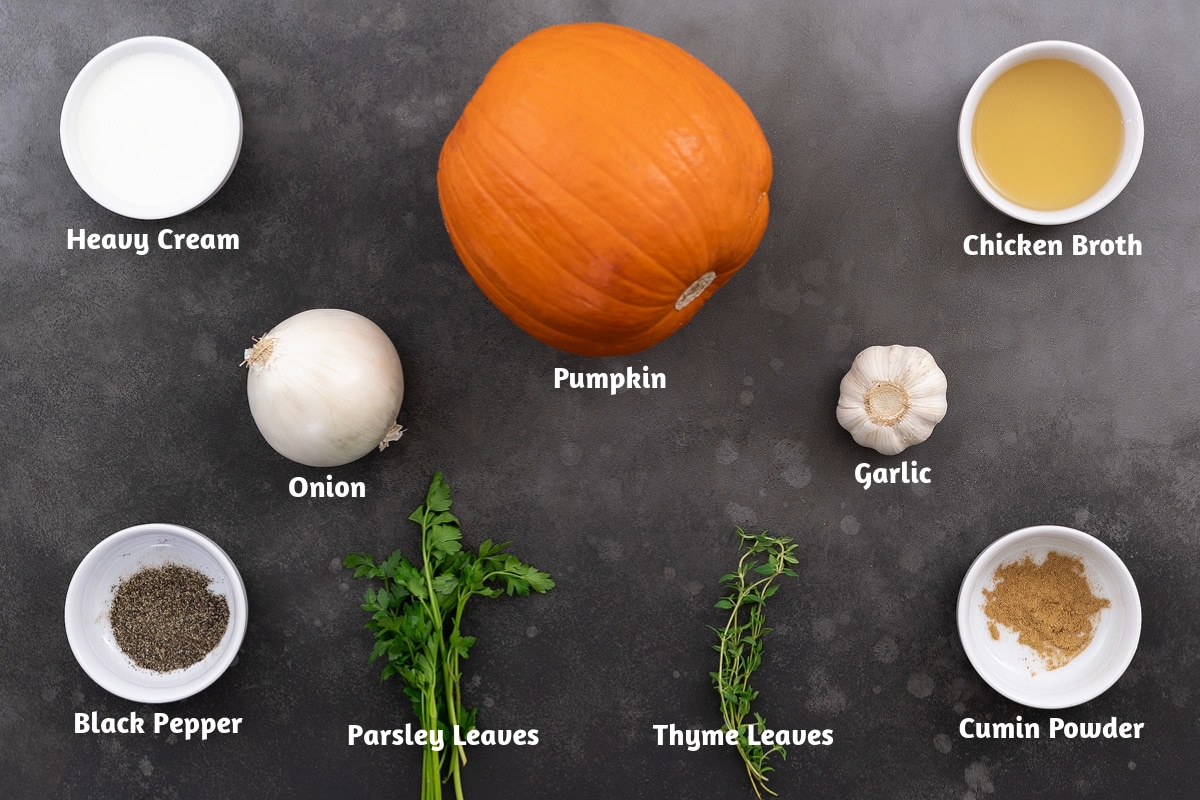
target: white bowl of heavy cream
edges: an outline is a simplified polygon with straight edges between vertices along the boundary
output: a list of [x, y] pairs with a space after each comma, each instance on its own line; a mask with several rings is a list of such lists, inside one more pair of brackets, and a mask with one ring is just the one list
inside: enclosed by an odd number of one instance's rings
[[223, 72], [208, 56], [189, 44], [167, 37], [149, 36], [124, 40], [102, 51], [82, 69], [65, 97], [60, 126], [61, 143], [69, 170], [86, 193], [103, 206], [119, 214], [138, 219], [161, 219], [181, 214], [199, 206], [215, 194], [231, 174], [241, 149], [242, 119], [237, 97]]

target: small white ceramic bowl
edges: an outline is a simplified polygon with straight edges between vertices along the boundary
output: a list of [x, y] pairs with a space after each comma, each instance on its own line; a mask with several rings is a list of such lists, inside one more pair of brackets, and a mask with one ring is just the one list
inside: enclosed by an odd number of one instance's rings
[[[990, 64], [981, 74], [968, 93], [961, 112], [958, 130], [959, 153], [966, 173], [974, 187], [987, 202], [1010, 217], [1034, 224], [1057, 225], [1078, 221], [1102, 209], [1120, 194], [1134, 174], [1143, 148], [1144, 124], [1140, 102], [1130, 82], [1116, 65], [1097, 51], [1077, 43], [1050, 40], [1027, 44], [1009, 51]], [[1045, 58], [1063, 59], [1083, 66], [1098, 76], [1111, 91], [1118, 104], [1124, 127], [1124, 144], [1117, 164], [1108, 181], [1090, 198], [1074, 206], [1052, 211], [1029, 209], [1012, 202], [999, 193], [985, 177], [976, 160], [972, 138], [975, 113], [982, 95], [1000, 75], [1022, 62]]]
[[[70, 171], [87, 194], [107, 209], [128, 217], [148, 220], [169, 218], [192, 210], [210, 199], [224, 184], [232, 172], [240, 151], [243, 129], [240, 107], [233, 89], [223, 72], [207, 55], [187, 43], [167, 37], [146, 36], [115, 43], [94, 57], [79, 73], [66, 95], [60, 120], [61, 145]], [[165, 71], [160, 67], [177, 63], [172, 60], [138, 61], [151, 69], [123, 71], [119, 82], [109, 73], [104, 84], [97, 82], [120, 62], [141, 56], [171, 56], [187, 62]], [[118, 182], [121, 174], [140, 171], [161, 176], [157, 191], [136, 192]], [[99, 85], [107, 104], [93, 97], [89, 112], [80, 118], [91, 90]], [[147, 107], [151, 110], [146, 120], [134, 120], [130, 109], [138, 113]], [[80, 130], [90, 131], [93, 141], [81, 143]], [[118, 170], [114, 161], [123, 166], [136, 165], [137, 169]], [[108, 117], [100, 116], [96, 108], [110, 110]], [[175, 130], [175, 140], [159, 134]], [[199, 108], [210, 112], [195, 120]], [[177, 86], [171, 83], [172, 75], [181, 78]], [[107, 124], [97, 129], [97, 117]], [[192, 147], [185, 146], [184, 138], [191, 138]], [[89, 166], [88, 153], [94, 154]]]
[[[1046, 709], [1065, 708], [1087, 702], [1110, 688], [1129, 666], [1138, 645], [1141, 623], [1140, 599], [1131, 574], [1116, 554], [1107, 545], [1090, 535], [1067, 527], [1044, 525], [1022, 529], [1004, 536], [985, 549], [969, 568], [958, 597], [957, 616], [960, 637], [967, 656], [982, 678], [1003, 696], [1028, 706]], [[992, 639], [984, 610], [984, 588], [991, 589], [996, 568], [1029, 556], [1040, 564], [1051, 550], [1082, 561], [1095, 595], [1108, 599], [1111, 606], [1101, 611], [1092, 643], [1070, 661], [1057, 669], [1048, 670], [1034, 650], [1018, 643], [1015, 633], [999, 625], [1000, 639]]]
[[[240, 574], [226, 553], [211, 540], [193, 530], [175, 525], [155, 523], [135, 526], [115, 533], [98, 544], [81, 562], [72, 579], [66, 596], [65, 622], [68, 641], [79, 664], [94, 681], [109, 692], [132, 701], [147, 703], [171, 702], [194, 695], [216, 681], [236, 657], [246, 630], [248, 611], [246, 592]], [[168, 562], [192, 568], [211, 578], [210, 590], [226, 598], [230, 614], [228, 626], [218, 646], [200, 661], [184, 669], [161, 673], [139, 667], [117, 646], [108, 615], [117, 585], [144, 567], [160, 567]]]

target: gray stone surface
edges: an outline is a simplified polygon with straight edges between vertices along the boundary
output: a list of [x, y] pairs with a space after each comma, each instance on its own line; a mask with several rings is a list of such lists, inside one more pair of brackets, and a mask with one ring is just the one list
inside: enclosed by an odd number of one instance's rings
[[[450, 476], [468, 541], [501, 537], [560, 582], [549, 596], [474, 606], [468, 626], [480, 637], [465, 674], [483, 728], [538, 728], [540, 746], [472, 749], [464, 780], [470, 798], [727, 798], [752, 796], [734, 752], [654, 747], [652, 724], [717, 727], [710, 643], [719, 578], [736, 559], [735, 524], [797, 537], [801, 576], [775, 596], [760, 698], [775, 726], [833, 728], [833, 747], [793, 749], [772, 780], [784, 798], [1154, 798], [1195, 796], [1200, 643], [1196, 506], [1200, 493], [1198, 187], [1200, 11], [1190, 2], [888, 2], [361, 2], [7, 2], [0, 5], [0, 503], [0, 794], [9, 797], [414, 797], [418, 787], [417, 749], [347, 747], [346, 726], [402, 727], [411, 713], [398, 685], [378, 683], [358, 602], [362, 589], [338, 564], [345, 553], [415, 546], [408, 516], [437, 468]], [[441, 223], [434, 181], [439, 145], [490, 63], [512, 42], [544, 24], [587, 19], [617, 21], [670, 39], [702, 58], [742, 93], [761, 121], [775, 154], [772, 222], [757, 256], [680, 334], [636, 357], [590, 360], [555, 352], [520, 332], [489, 304], [459, 265]], [[1146, 110], [1146, 153], [1128, 189], [1105, 211], [1050, 235], [1138, 236], [1146, 249], [1139, 258], [966, 258], [960, 244], [969, 232], [1038, 233], [993, 211], [972, 191], [957, 161], [954, 124], [968, 86], [991, 59], [1014, 45], [1059, 37], [1096, 46], [1126, 71]], [[1147, 724], [1141, 741], [962, 741], [959, 719], [1049, 718], [1001, 698], [973, 672], [958, 641], [953, 610], [961, 577], [979, 550], [1007, 531], [1043, 521], [1088, 529], [1119, 552], [1138, 582], [1146, 615], [1140, 649], [1125, 676], [1100, 699], [1059, 714], [1077, 722], [1115, 717]], [[248, 585], [252, 620], [238, 662], [206, 692], [167, 708], [174, 715], [244, 717], [243, 733], [200, 744], [168, 737], [74, 735], [73, 713], [153, 712], [105, 693], [78, 668], [63, 634], [62, 601], [75, 566], [107, 534], [147, 520], [181, 523], [210, 535], [232, 555]], [[161, 224], [121, 219], [92, 202], [71, 179], [57, 143], [60, 104], [78, 69], [109, 43], [146, 33], [176, 36], [204, 49], [226, 72], [241, 99], [246, 129], [241, 161], [226, 187], [201, 209]], [[401, 444], [334, 472], [369, 485], [366, 501], [315, 502], [287, 497], [289, 478], [323, 476], [277, 457], [252, 425], [238, 363], [249, 340], [296, 311], [329, 305], [370, 316], [395, 340], [408, 374]], [[929, 442], [904, 455], [934, 469], [932, 486], [860, 489], [852, 477], [857, 462], [898, 463], [857, 447], [833, 420], [839, 379], [861, 347], [896, 342], [927, 347], [950, 376], [950, 413]], [[241, 252], [121, 254], [66, 251], [67, 228], [120, 232], [237, 232]], [[667, 373], [667, 391], [606, 394], [551, 390], [552, 369], [641, 367]]]

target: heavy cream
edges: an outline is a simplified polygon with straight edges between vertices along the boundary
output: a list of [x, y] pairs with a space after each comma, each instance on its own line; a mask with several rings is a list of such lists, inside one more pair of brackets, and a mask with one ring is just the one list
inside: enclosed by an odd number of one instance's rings
[[131, 52], [103, 69], [88, 86], [79, 104], [75, 133], [80, 158], [96, 183], [121, 201], [150, 209], [174, 209], [176, 214], [200, 204], [225, 181], [240, 146], [240, 125], [222, 92], [228, 92], [211, 73], [183, 56], [161, 50], [149, 49]]

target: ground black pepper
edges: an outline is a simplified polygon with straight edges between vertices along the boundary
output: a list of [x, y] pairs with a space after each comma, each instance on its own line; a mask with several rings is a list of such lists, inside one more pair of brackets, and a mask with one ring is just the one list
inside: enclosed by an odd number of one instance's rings
[[169, 672], [187, 667], [199, 661], [218, 645], [228, 626], [229, 608], [225, 598], [209, 590], [210, 578], [193, 569], [175, 564], [167, 564], [161, 567], [145, 567], [117, 585], [109, 616], [117, 644], [139, 667], [158, 672]]

